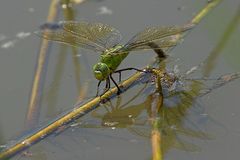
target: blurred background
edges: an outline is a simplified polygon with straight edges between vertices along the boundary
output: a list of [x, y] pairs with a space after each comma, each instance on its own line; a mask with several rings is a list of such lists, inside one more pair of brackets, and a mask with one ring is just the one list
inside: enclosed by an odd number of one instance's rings
[[[133, 35], [147, 27], [160, 25], [164, 26], [183, 25], [189, 22], [208, 2], [204, 0], [195, 1], [187, 0], [108, 0], [62, 1], [56, 2], [56, 12], [52, 13], [48, 10], [53, 2], [46, 0], [36, 1], [28, 0], [2, 0], [0, 7], [0, 72], [1, 76], [0, 87], [0, 147], [5, 148], [5, 144], [10, 144], [23, 135], [23, 131], [32, 129], [26, 126], [32, 122], [37, 122], [37, 126], [47, 123], [73, 107], [76, 102], [91, 99], [96, 94], [97, 82], [92, 73], [92, 65], [98, 61], [99, 55], [92, 51], [81, 49], [76, 49], [57, 43], [49, 43], [46, 49], [46, 60], [43, 71], [45, 75], [41, 84], [41, 98], [37, 104], [41, 107], [30, 121], [26, 118], [28, 114], [32, 88], [42, 40], [32, 32], [39, 30], [40, 26], [48, 21], [47, 16], [54, 22], [69, 20], [99, 22], [110, 25], [118, 29], [122, 34], [122, 44], [126, 43]], [[138, 96], [132, 98], [139, 93], [144, 85], [131, 89], [122, 95], [120, 99], [114, 100], [81, 119], [61, 134], [54, 134], [32, 147], [27, 155], [20, 154], [11, 159], [83, 159], [87, 160], [96, 159], [151, 159], [151, 144], [149, 139], [150, 127], [147, 122], [147, 114], [144, 106], [150, 91], [146, 89]], [[172, 132], [164, 133], [170, 136], [163, 147], [164, 159], [233, 159], [238, 156], [240, 144], [240, 112], [238, 99], [240, 94], [240, 79], [215, 90], [203, 97], [191, 100], [193, 110], [189, 110], [189, 114], [182, 117], [181, 125], [186, 125], [191, 128], [197, 127], [199, 132], [206, 131], [210, 135], [201, 137], [197, 134], [184, 134]], [[214, 59], [206, 71], [208, 76], [215, 79], [223, 75], [240, 71], [239, 55], [240, 29], [239, 25], [240, 9], [240, 4], [238, 0], [225, 0], [212, 11], [185, 37], [183, 42], [170, 52], [168, 67], [170, 71], [177, 67], [183, 73], [195, 66], [210, 59]], [[156, 55], [151, 51], [141, 51], [142, 54], [134, 53], [129, 55], [119, 68], [130, 67], [142, 68], [151, 62]], [[135, 122], [128, 122], [128, 118], [121, 121], [119, 126], [104, 126], [105, 120], [112, 121], [106, 115], [118, 109], [122, 110], [116, 114], [133, 112], [138, 115]], [[204, 73], [198, 70], [193, 77], [202, 78]], [[130, 71], [123, 74], [123, 80], [134, 73]], [[164, 103], [170, 106], [171, 98]], [[215, 54], [214, 58], [208, 57]], [[175, 117], [175, 121], [180, 120]]]

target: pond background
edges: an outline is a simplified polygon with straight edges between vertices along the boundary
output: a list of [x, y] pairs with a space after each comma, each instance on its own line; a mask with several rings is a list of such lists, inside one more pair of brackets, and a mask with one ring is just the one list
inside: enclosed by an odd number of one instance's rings
[[[40, 25], [46, 22], [50, 2], [46, 0], [38, 1], [23, 0], [19, 1], [13, 0], [2, 0], [0, 7], [0, 18], [1, 22], [0, 29], [0, 71], [1, 75], [0, 92], [0, 144], [2, 145], [20, 136], [24, 128], [33, 78], [41, 39], [31, 32], [38, 30]], [[33, 146], [31, 150], [31, 159], [114, 159], [151, 159], [151, 145], [149, 139], [129, 132], [128, 128], [107, 128], [101, 126], [101, 120], [94, 117], [90, 114], [81, 120], [89, 126], [75, 129], [70, 129], [56, 136], [51, 136], [45, 140]], [[199, 11], [206, 5], [205, 0], [195, 2], [188, 0], [115, 0], [88, 0], [82, 4], [74, 5], [75, 14], [75, 21], [86, 20], [93, 22], [99, 22], [108, 24], [118, 29], [123, 35], [122, 43], [125, 43], [135, 34], [148, 26], [165, 25], [182, 25], [186, 23]], [[57, 43], [51, 43], [50, 53], [44, 87], [39, 120], [42, 125], [67, 110], [71, 109], [79, 96], [79, 91], [87, 85], [86, 100], [95, 96], [97, 83], [92, 74], [92, 65], [97, 62], [99, 55], [83, 49], [79, 49], [77, 54], [73, 54], [71, 48]], [[198, 101], [205, 111], [214, 121], [208, 128], [222, 128], [215, 131], [213, 140], [191, 140], [202, 150], [197, 152], [191, 152], [174, 149], [169, 149], [165, 155], [165, 159], [233, 159], [238, 156], [240, 144], [240, 112], [238, 99], [240, 94], [240, 80], [236, 80], [212, 92]], [[219, 42], [231, 21], [238, 11], [240, 4], [238, 0], [225, 0], [215, 9], [206, 16], [202, 22], [187, 35], [183, 42], [169, 53], [178, 62], [176, 62], [182, 72], [204, 61]], [[240, 46], [240, 28], [238, 23], [236, 28], [230, 36], [216, 61], [215, 65], [210, 77], [215, 78], [227, 73], [240, 72], [239, 54]], [[127, 66], [139, 68], [143, 67], [150, 63], [155, 55], [151, 52], [146, 52], [147, 54], [131, 53], [119, 68], [123, 68]], [[137, 87], [121, 95], [125, 102], [142, 87]], [[144, 102], [146, 95], [141, 95], [128, 105], [136, 105]], [[56, 21], [64, 20], [63, 11], [60, 5]], [[112, 13], [101, 14], [102, 7], [110, 9]], [[126, 72], [123, 78], [130, 76], [133, 72]], [[139, 129], [149, 129], [145, 126], [140, 126]], [[19, 39], [19, 33], [24, 33], [26, 37], [20, 35]], [[21, 159], [29, 159], [29, 157], [21, 157]], [[173, 63], [169, 68], [173, 68]], [[200, 72], [197, 76], [201, 76]]]

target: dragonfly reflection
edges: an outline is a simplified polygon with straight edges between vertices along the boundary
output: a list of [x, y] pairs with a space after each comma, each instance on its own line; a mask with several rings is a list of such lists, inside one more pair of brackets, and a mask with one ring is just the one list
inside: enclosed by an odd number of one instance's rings
[[[175, 82], [171, 80], [169, 84], [167, 80], [171, 77], [170, 73], [166, 78], [162, 79], [166, 85], [163, 82], [164, 96], [164, 101], [163, 106], [159, 111], [159, 122], [160, 126], [158, 130], [162, 133], [161, 144], [164, 153], [173, 148], [188, 151], [199, 151], [200, 149], [198, 146], [187, 140], [190, 139], [196, 139], [207, 140], [212, 139], [214, 135], [204, 128], [209, 125], [216, 131], [224, 132], [225, 130], [224, 126], [214, 121], [205, 111], [203, 107], [196, 100], [196, 98], [206, 95], [215, 89], [224, 85], [235, 79], [240, 78], [240, 73], [229, 74], [218, 77], [220, 78], [205, 80], [207, 79], [195, 80], [181, 79], [174, 77]], [[124, 104], [121, 103], [121, 96], [117, 101], [115, 106], [110, 102], [106, 105], [95, 110], [92, 114], [93, 118], [99, 119], [102, 122], [99, 124], [86, 124], [83, 123], [77, 127], [90, 128], [125, 128], [135, 135], [149, 138], [151, 133], [151, 127], [149, 120], [152, 101], [155, 93], [153, 91], [155, 87], [148, 83], [146, 88], [141, 89], [138, 94]], [[141, 104], [131, 105], [132, 101], [143, 97], [147, 97]], [[182, 135], [186, 138], [181, 138]]]

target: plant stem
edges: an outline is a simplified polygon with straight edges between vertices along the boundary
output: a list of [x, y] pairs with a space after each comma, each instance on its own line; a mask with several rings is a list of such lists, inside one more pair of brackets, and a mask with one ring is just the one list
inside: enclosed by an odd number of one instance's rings
[[[116, 96], [117, 90], [117, 89], [118, 88], [114, 87], [103, 95], [101, 98], [97, 97], [82, 105], [75, 106], [76, 108], [61, 117], [55, 121], [44, 127], [38, 131], [30, 135], [25, 137], [17, 143], [4, 150], [0, 155], [0, 159], [5, 159], [11, 157], [21, 151], [28, 148], [33, 144], [36, 143], [55, 131], [60, 127], [69, 123], [76, 119], [85, 115], [89, 112], [97, 107], [102, 102], [115, 96]], [[191, 22], [195, 24], [199, 23], [206, 15], [209, 12], [218, 4], [222, 1], [220, 0], [216, 0], [210, 2], [195, 16]], [[135, 84], [137, 84], [136, 81], [137, 81], [146, 74], [142, 72], [138, 72], [122, 83], [121, 82], [121, 86], [125, 89], [123, 91], [127, 90], [129, 88]], [[40, 67], [42, 65], [42, 61], [40, 61], [39, 63]]]

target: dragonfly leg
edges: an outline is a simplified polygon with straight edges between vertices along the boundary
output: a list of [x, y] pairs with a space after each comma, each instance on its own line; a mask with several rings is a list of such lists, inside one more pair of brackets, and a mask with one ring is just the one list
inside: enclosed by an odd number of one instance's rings
[[105, 90], [109, 90], [110, 86], [110, 81], [108, 77], [106, 80]]
[[110, 73], [110, 78], [113, 82], [117, 88], [118, 90], [117, 94], [119, 95], [121, 93], [121, 89], [120, 88], [113, 78], [111, 74]]
[[126, 69], [122, 69], [114, 71], [114, 73], [117, 73], [128, 70], [135, 70], [141, 72], [145, 72], [145, 71], [140, 69], [134, 68], [124, 68]]
[[117, 72], [119, 73], [119, 84], [121, 81], [121, 72]]
[[99, 91], [99, 87], [102, 81], [99, 81], [97, 86], [97, 90], [96, 97], [98, 96]]
[[135, 70], [141, 72], [145, 72], [145, 71], [135, 68], [127, 68], [123, 69], [117, 70], [113, 73], [119, 73], [119, 82], [121, 82], [121, 73], [122, 71], [131, 70]]
[[106, 80], [106, 83], [104, 91], [100, 96], [100, 97], [106, 93], [110, 88], [110, 79], [108, 77]]
[[152, 48], [158, 56], [160, 58], [166, 58], [167, 57], [163, 50], [161, 49], [160, 48], [157, 44], [153, 42], [149, 42], [148, 45], [148, 46]]

